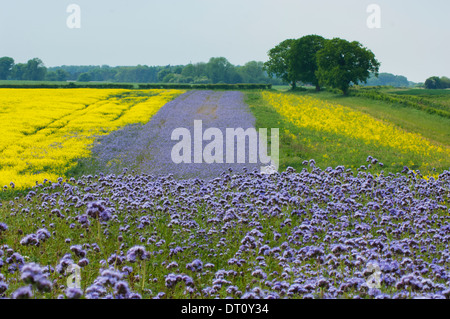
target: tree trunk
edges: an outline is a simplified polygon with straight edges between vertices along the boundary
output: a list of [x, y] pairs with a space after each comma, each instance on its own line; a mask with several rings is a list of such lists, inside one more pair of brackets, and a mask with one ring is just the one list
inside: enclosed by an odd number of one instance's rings
[[317, 84], [316, 83], [315, 89], [317, 92], [321, 90], [320, 86]]
[[296, 88], [296, 81], [292, 81], [291, 87], [292, 85], [292, 90], [295, 90]]

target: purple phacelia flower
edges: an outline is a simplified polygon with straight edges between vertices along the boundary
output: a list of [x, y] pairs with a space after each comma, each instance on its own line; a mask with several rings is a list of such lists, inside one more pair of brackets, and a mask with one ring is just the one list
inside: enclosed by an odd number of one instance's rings
[[196, 259], [190, 263], [189, 262], [186, 266], [186, 268], [194, 272], [198, 272], [202, 270], [203, 268], [203, 262], [201, 260], [197, 259]]
[[73, 245], [75, 246], [71, 246], [70, 249], [73, 253], [74, 252], [77, 257], [81, 257], [82, 258], [86, 256], [86, 251], [82, 249], [82, 246], [80, 245]]
[[130, 248], [127, 253], [127, 259], [128, 261], [133, 263], [136, 262], [136, 258], [139, 258], [140, 260], [144, 260], [148, 259], [149, 255], [144, 246], [135, 246], [131, 248]]
[[80, 299], [83, 295], [83, 291], [81, 289], [72, 287], [67, 289], [66, 288], [65, 294], [68, 299]]
[[20, 244], [25, 246], [30, 245], [39, 246], [40, 243], [38, 238], [36, 234], [33, 233], [33, 234], [26, 235], [25, 237], [20, 240]]
[[28, 299], [32, 298], [33, 294], [32, 292], [31, 285], [26, 286], [22, 287], [21, 287], [16, 290], [11, 296], [12, 299]]
[[2, 232], [6, 232], [8, 229], [8, 228], [7, 224], [3, 223], [0, 223], [0, 235]]

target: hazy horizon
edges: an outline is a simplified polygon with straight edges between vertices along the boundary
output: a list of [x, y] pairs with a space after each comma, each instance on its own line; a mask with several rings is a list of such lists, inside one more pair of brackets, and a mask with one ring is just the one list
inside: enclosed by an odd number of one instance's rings
[[[450, 76], [450, 45], [447, 41], [450, 37], [450, 23], [447, 17], [450, 11], [450, 2], [442, 0], [418, 1], [365, 1], [349, 0], [337, 1], [325, 0], [314, 2], [287, 0], [231, 0], [224, 2], [213, 0], [184, 0], [150, 1], [136, 0], [127, 3], [119, 0], [99, 1], [75, 0], [70, 1], [50, 0], [37, 2], [29, 0], [19, 0], [4, 4], [0, 14], [0, 38], [3, 44], [0, 49], [0, 56], [10, 56], [19, 64], [37, 56], [49, 67], [65, 65], [108, 65], [112, 66], [157, 65], [185, 65], [190, 63], [206, 62], [212, 57], [224, 57], [236, 65], [242, 65], [249, 61], [267, 61], [267, 51], [285, 39], [301, 37], [310, 34], [318, 34], [328, 38], [339, 37], [351, 41], [356, 40], [373, 51], [381, 64], [380, 71], [406, 76], [410, 81], [423, 82], [430, 76]], [[371, 3], [381, 6], [381, 29], [368, 29], [366, 22], [370, 14], [365, 11]], [[81, 9], [81, 28], [70, 29], [65, 22], [70, 14], [65, 11], [70, 4], [78, 4]]]

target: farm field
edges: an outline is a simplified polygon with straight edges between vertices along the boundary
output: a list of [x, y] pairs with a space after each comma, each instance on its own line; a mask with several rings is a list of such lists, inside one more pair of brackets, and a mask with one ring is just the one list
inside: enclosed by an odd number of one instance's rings
[[[447, 118], [416, 109], [398, 106], [360, 96], [341, 99], [328, 92], [228, 91], [116, 90], [79, 89], [73, 90], [5, 90], [0, 95], [3, 106], [0, 121], [2, 156], [0, 176], [7, 189], [3, 191], [0, 209], [0, 298], [154, 298], [158, 299], [173, 298], [382, 298], [450, 298], [449, 246], [450, 238], [450, 156]], [[202, 119], [205, 127], [280, 128], [280, 173], [260, 174], [258, 165], [209, 166], [205, 164], [177, 166], [170, 162], [170, 134], [175, 127], [191, 127], [195, 119]], [[80, 288], [70, 288], [71, 264], [79, 269]], [[8, 184], [15, 179], [16, 191]]]
[[436, 171], [448, 169], [450, 165], [450, 119], [415, 109], [397, 106], [387, 102], [382, 102], [358, 96], [342, 97], [332, 93], [309, 90], [305, 92], [287, 93], [266, 93], [248, 92], [246, 101], [255, 115], [257, 127], [280, 127], [280, 168], [285, 169], [289, 166], [300, 169], [303, 161], [314, 158], [317, 165], [322, 168], [343, 165], [354, 170], [359, 168], [369, 154], [381, 160], [382, 164], [364, 166], [360, 169], [370, 169], [371, 173], [392, 172], [399, 172], [406, 166], [411, 169], [418, 170], [424, 175], [436, 175]]
[[90, 153], [89, 148], [95, 138], [127, 125], [135, 123], [145, 123], [166, 103], [183, 92], [175, 90], [151, 90], [141, 91], [84, 89], [62, 90], [42, 89], [0, 89], [0, 101], [1, 105], [0, 124], [0, 185], [15, 186], [19, 188], [32, 186], [45, 179], [54, 181], [74, 165], [74, 160], [79, 158], [88, 157]]
[[[178, 179], [194, 178], [211, 179], [218, 177], [223, 171], [231, 169], [235, 172], [242, 172], [244, 168], [250, 171], [261, 166], [261, 163], [236, 163], [228, 163], [224, 160], [222, 164], [195, 163], [192, 154], [189, 155], [190, 163], [173, 163], [172, 158], [172, 148], [176, 142], [171, 140], [172, 132], [178, 128], [184, 128], [188, 129], [192, 138], [195, 134], [193, 126], [195, 120], [202, 120], [202, 129], [215, 128], [225, 132], [228, 127], [240, 127], [245, 130], [255, 126], [254, 119], [249, 108], [244, 102], [244, 94], [236, 91], [202, 91], [191, 91], [176, 99], [164, 105], [152, 118], [148, 123], [142, 126], [130, 125], [101, 138], [92, 149], [91, 157], [79, 161], [79, 165], [69, 172], [72, 176], [81, 176], [86, 173], [93, 174], [100, 172], [107, 174], [121, 174], [124, 168], [139, 174], [143, 173], [157, 175], [164, 175], [171, 174]], [[235, 144], [234, 152], [236, 155], [237, 151]]]
[[439, 104], [445, 107], [450, 108], [450, 89], [399, 89], [393, 90], [385, 89], [388, 94], [404, 96], [414, 96], [425, 101], [430, 103]]

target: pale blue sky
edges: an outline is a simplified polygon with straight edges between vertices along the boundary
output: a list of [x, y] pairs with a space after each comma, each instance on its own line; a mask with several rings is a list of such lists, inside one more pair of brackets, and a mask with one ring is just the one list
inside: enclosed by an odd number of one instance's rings
[[[47, 66], [68, 65], [168, 65], [184, 64], [205, 61], [214, 56], [225, 56], [232, 64], [243, 64], [251, 60], [266, 61], [268, 50], [287, 38], [297, 38], [310, 34], [318, 34], [328, 38], [337, 37], [358, 41], [372, 50], [382, 64], [381, 71], [404, 75], [414, 82], [423, 81], [431, 75], [450, 76], [450, 0], [409, 1], [401, 0], [315, 0], [166, 0], [162, 1], [146, 0], [19, 0], [9, 1], [1, 0], [0, 13], [0, 56], [11, 56], [18, 62], [24, 62], [33, 57], [40, 57]], [[66, 26], [67, 6], [73, 3], [81, 6], [81, 29], [70, 29]], [[366, 7], [373, 3], [381, 6], [381, 29], [369, 29], [366, 24], [367, 16]]]

